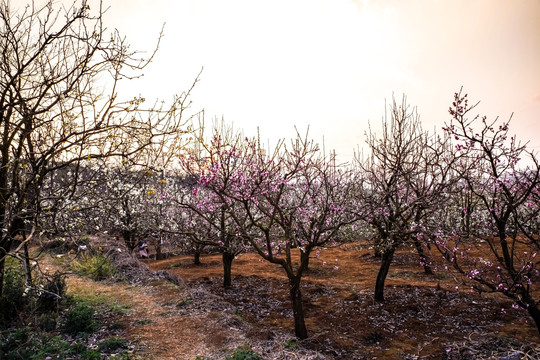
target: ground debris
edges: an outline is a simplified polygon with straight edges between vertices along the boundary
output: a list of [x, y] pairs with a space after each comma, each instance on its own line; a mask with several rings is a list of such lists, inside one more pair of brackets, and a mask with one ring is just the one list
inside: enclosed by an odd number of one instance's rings
[[472, 333], [466, 340], [444, 344], [445, 351], [443, 359], [448, 360], [482, 359], [505, 360], [536, 360], [540, 359], [540, 346], [536, 346], [529, 344], [524, 344], [514, 340], [502, 337], [496, 337], [485, 334]]
[[[193, 301], [187, 307], [190, 318], [205, 323], [204, 328], [211, 332], [230, 331], [226, 339], [205, 340], [206, 350], [200, 352], [204, 359], [223, 359], [230, 354], [231, 349], [247, 344], [264, 359], [448, 359], [484, 359], [511, 360], [518, 351], [522, 359], [538, 359], [536, 330], [525, 311], [515, 309], [507, 299], [484, 294], [473, 293], [468, 289], [457, 289], [453, 279], [425, 275], [415, 256], [407, 254], [398, 257], [397, 265], [392, 268], [385, 290], [385, 302], [381, 303], [373, 301], [373, 282], [379, 263], [367, 255], [368, 262], [355, 250], [328, 249], [320, 253], [329, 260], [339, 259], [339, 271], [314, 263], [303, 279], [301, 288], [308, 331], [308, 339], [302, 341], [294, 340], [294, 330], [287, 278], [279, 266], [259, 261], [255, 254], [244, 254], [233, 265], [232, 287], [224, 288], [219, 255], [202, 257], [204, 267], [186, 266], [188, 258], [179, 257], [150, 263], [152, 269], [174, 272], [185, 280], [183, 294]], [[489, 339], [480, 344], [474, 342], [483, 337]]]

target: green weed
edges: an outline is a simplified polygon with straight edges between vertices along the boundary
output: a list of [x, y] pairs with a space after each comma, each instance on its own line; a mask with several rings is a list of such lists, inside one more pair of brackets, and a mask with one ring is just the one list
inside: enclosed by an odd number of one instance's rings
[[112, 263], [109, 259], [100, 254], [90, 255], [91, 254], [86, 254], [79, 259], [74, 261], [71, 265], [71, 269], [76, 272], [97, 281], [104, 280], [110, 278], [116, 274], [116, 269]]
[[98, 343], [98, 349], [103, 352], [110, 353], [114, 352], [120, 349], [127, 349], [128, 345], [128, 341], [126, 339], [122, 338], [115, 337], [111, 337], [111, 338], [105, 340]]
[[75, 336], [80, 335], [83, 333], [91, 333], [98, 329], [98, 325], [94, 319], [94, 309], [91, 307], [81, 303], [76, 305], [71, 309], [67, 311], [64, 315], [64, 321], [63, 328], [64, 332]]
[[225, 360], [259, 360], [260, 356], [252, 350], [248, 348], [244, 347], [235, 350], [233, 354], [231, 356], [227, 356]]

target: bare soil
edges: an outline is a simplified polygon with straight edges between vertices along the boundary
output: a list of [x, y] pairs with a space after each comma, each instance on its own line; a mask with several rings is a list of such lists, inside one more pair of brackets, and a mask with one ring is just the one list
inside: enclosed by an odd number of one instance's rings
[[533, 359], [540, 358], [540, 336], [526, 311], [512, 308], [512, 302], [497, 295], [472, 293], [471, 289], [457, 284], [454, 279], [443, 271], [437, 271], [435, 275], [425, 275], [416, 254], [405, 248], [396, 254], [386, 282], [385, 303], [373, 302], [373, 290], [379, 263], [370, 250], [349, 245], [322, 250], [319, 257], [312, 259], [309, 270], [303, 278], [302, 292], [309, 339], [299, 342], [295, 341], [287, 278], [281, 266], [262, 261], [256, 254], [242, 254], [232, 263], [232, 288], [223, 288], [221, 254], [202, 255], [202, 265], [194, 265], [192, 256], [179, 256], [160, 261], [143, 260], [153, 270], [165, 270], [184, 279], [184, 286], [175, 286], [162, 279], [149, 285], [126, 290], [135, 310], [130, 319], [123, 319], [129, 336], [138, 342], [147, 359], [223, 359], [239, 347], [248, 346], [266, 359]]

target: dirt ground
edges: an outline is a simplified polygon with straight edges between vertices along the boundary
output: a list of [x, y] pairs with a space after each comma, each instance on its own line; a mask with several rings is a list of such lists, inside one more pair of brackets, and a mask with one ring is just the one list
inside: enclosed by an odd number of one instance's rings
[[232, 264], [232, 288], [224, 289], [220, 254], [202, 255], [202, 265], [194, 265], [192, 256], [174, 257], [159, 261], [145, 260], [152, 270], [166, 270], [181, 277], [185, 283], [181, 287], [164, 284], [132, 291], [132, 301], [140, 301], [140, 309], [126, 325], [131, 336], [142, 344], [140, 349], [156, 359], [223, 359], [237, 347], [248, 346], [267, 359], [536, 359], [540, 352], [540, 337], [526, 311], [514, 309], [508, 300], [494, 295], [472, 293], [469, 288], [457, 284], [452, 277], [441, 271], [433, 275], [425, 275], [416, 254], [405, 248], [397, 253], [387, 279], [384, 303], [373, 302], [373, 290], [379, 263], [370, 250], [350, 246], [322, 250], [319, 257], [313, 259], [303, 281], [302, 291], [309, 338], [301, 342], [295, 342], [291, 308], [286, 277], [280, 266], [261, 261], [256, 254], [241, 254]]

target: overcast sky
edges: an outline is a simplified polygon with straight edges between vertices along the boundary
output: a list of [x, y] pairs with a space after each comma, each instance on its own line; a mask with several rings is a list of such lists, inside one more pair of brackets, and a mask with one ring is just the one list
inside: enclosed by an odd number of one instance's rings
[[166, 98], [187, 88], [203, 66], [200, 82], [193, 93], [194, 108], [205, 108], [206, 118], [223, 117], [250, 136], [259, 128], [263, 139], [295, 136], [294, 125], [304, 132], [309, 125], [312, 137], [321, 142], [324, 134], [326, 148], [334, 148], [344, 160], [350, 159], [354, 147], [364, 142], [368, 121], [376, 128], [384, 113], [385, 99], [407, 95], [408, 103], [417, 107], [425, 128], [438, 130], [449, 119], [448, 112], [454, 93], [463, 87], [471, 99], [481, 101], [478, 112], [491, 118], [507, 119], [514, 112], [511, 130], [536, 149], [540, 149], [540, 0], [265, 0], [103, 0], [109, 7], [105, 23], [110, 28], [116, 28], [129, 39], [134, 49], [151, 49], [163, 24], [166, 23], [161, 47], [154, 62], [145, 72], [145, 79], [129, 87], [147, 98]]

